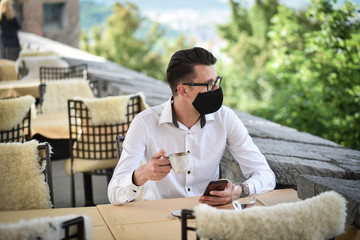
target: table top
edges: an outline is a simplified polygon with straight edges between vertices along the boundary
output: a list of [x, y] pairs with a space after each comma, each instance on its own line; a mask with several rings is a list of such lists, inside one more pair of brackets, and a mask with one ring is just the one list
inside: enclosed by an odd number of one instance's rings
[[[81, 215], [85, 215], [91, 218], [92, 222], [92, 238], [104, 240], [111, 239], [181, 239], [181, 220], [171, 215], [171, 211], [186, 208], [192, 208], [199, 203], [198, 201], [199, 197], [193, 197], [191, 198], [180, 198], [138, 202], [132, 202], [117, 206], [107, 204], [94, 207], [67, 208], [51, 209], [16, 211], [0, 212], [0, 223], [5, 223], [16, 222], [21, 219], [28, 220], [36, 217], [55, 216], [74, 214]], [[290, 202], [295, 202], [300, 200], [297, 196], [297, 192], [292, 189], [280, 189], [257, 195], [257, 205], [264, 206], [271, 206], [279, 203]], [[346, 233], [335, 238], [336, 240], [353, 239], [358, 239], [360, 236], [360, 230], [350, 225], [346, 224]], [[223, 209], [234, 209], [230, 204], [217, 207]], [[194, 226], [196, 220], [189, 220], [187, 224]], [[193, 232], [188, 235], [194, 239], [196, 234]]]
[[0, 81], [0, 98], [12, 97], [16, 97], [28, 95], [31, 95], [36, 98], [39, 98], [39, 87], [40, 83], [39, 80], [25, 81], [17, 80], [19, 81]]
[[55, 113], [37, 114], [36, 118], [32, 118], [31, 123], [31, 134], [33, 135], [37, 133], [38, 133], [46, 137], [56, 139], [69, 139], [69, 134], [68, 113], [66, 112], [58, 112], [60, 113]]
[[[199, 203], [198, 201], [199, 197], [194, 197], [190, 198], [180, 198], [138, 202], [131, 202], [118, 206], [114, 206], [109, 204], [97, 206], [104, 219], [115, 237], [120, 239], [181, 239], [181, 221], [177, 218], [171, 215], [171, 212], [175, 210], [187, 208], [192, 208]], [[284, 189], [280, 190], [275, 190], [265, 194], [259, 194], [257, 205], [270, 206], [278, 203], [298, 201], [297, 192], [292, 189]], [[232, 203], [226, 205], [220, 206], [217, 208], [226, 209], [233, 209]]]
[[18, 211], [14, 211], [0, 212], [0, 223], [11, 223], [18, 222], [20, 219], [29, 220], [33, 218], [46, 217], [44, 216], [51, 217], [74, 214], [79, 215], [85, 215], [91, 218], [92, 226], [92, 239], [100, 239], [105, 240], [110, 239], [114, 239], [114, 238], [106, 223], [102, 217], [100, 213], [96, 207], [81, 207], [79, 208], [70, 208], [48, 209], [32, 210]]

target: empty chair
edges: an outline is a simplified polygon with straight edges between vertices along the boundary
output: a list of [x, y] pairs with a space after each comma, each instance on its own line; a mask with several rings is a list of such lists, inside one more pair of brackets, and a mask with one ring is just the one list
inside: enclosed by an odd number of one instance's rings
[[110, 181], [115, 167], [118, 161], [118, 156], [115, 138], [118, 136], [125, 136], [131, 122], [137, 113], [143, 110], [142, 98], [138, 95], [129, 96], [111, 97], [95, 99], [69, 100], [68, 103], [69, 125], [70, 139], [70, 152], [71, 158], [65, 163], [65, 169], [71, 177], [71, 186], [72, 206], [76, 205], [75, 192], [75, 185], [74, 174], [83, 172], [85, 193], [85, 206], [94, 205], [92, 190], [92, 182], [91, 175], [103, 175], [107, 176], [108, 183]]
[[36, 51], [28, 50], [22, 50], [19, 55], [16, 61], [16, 70], [19, 75], [19, 79], [24, 80], [39, 80], [40, 76], [39, 75], [40, 70], [39, 70], [41, 66], [62, 67], [68, 67], [69, 65], [65, 60], [60, 57], [60, 55], [53, 51], [48, 51], [34, 50]]
[[43, 143], [39, 144], [35, 139], [24, 143], [0, 143], [0, 182], [2, 183], [0, 186], [0, 211], [38, 209], [51, 208], [54, 202], [53, 197], [52, 176], [50, 156], [50, 147], [48, 143]]
[[30, 139], [31, 119], [31, 106], [36, 102], [33, 96], [28, 95], [24, 96], [15, 98], [4, 99], [0, 99], [0, 142], [24, 142]]
[[96, 89], [94, 82], [88, 81], [88, 73], [86, 64], [82, 64], [66, 67], [40, 67], [40, 80], [39, 93], [40, 95], [39, 100], [41, 113], [65, 112], [67, 109], [67, 100], [78, 96], [86, 98], [93, 98], [96, 94]]
[[205, 204], [201, 204], [194, 207], [194, 211], [190, 210], [183, 210], [182, 239], [187, 239], [187, 230], [195, 230], [187, 226], [187, 216], [196, 216], [196, 232], [200, 238], [221, 239], [266, 239], [299, 239], [303, 240], [310, 239], [329, 239], [339, 235], [344, 232], [346, 216], [346, 201], [344, 197], [334, 191], [330, 191], [321, 194], [315, 197], [293, 203], [284, 203], [268, 207], [252, 207], [241, 211], [220, 209], [216, 209]]

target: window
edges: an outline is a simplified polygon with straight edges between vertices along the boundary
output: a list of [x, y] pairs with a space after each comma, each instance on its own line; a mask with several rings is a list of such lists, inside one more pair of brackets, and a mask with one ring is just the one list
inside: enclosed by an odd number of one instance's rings
[[43, 6], [43, 24], [44, 30], [58, 30], [63, 28], [64, 26], [65, 5], [65, 3], [44, 3]]

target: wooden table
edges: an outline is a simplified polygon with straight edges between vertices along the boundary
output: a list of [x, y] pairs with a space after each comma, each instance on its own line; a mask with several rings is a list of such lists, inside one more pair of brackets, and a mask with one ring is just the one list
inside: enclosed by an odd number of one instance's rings
[[[109, 204], [97, 206], [105, 221], [116, 239], [181, 239], [181, 221], [177, 218], [172, 216], [171, 213], [174, 210], [186, 208], [192, 208], [199, 203], [198, 200], [199, 197], [193, 197], [191, 198], [184, 198], [157, 200], [153, 201], [135, 202], [126, 203], [120, 206], [114, 206]], [[277, 203], [299, 201], [296, 190], [291, 189], [284, 189], [280, 190], [276, 190], [265, 194], [258, 195], [257, 205], [271, 206]], [[232, 204], [228, 204], [217, 208], [233, 209]]]
[[35, 98], [39, 98], [39, 87], [40, 83], [39, 80], [27, 81], [23, 81], [20, 80], [16, 81], [0, 81], [0, 98], [15, 97], [23, 96], [27, 95], [31, 95]]
[[66, 112], [62, 112], [58, 113], [37, 114], [36, 118], [32, 118], [31, 123], [31, 131], [32, 135], [38, 133], [48, 138], [57, 139], [69, 139], [69, 134], [68, 113]]
[[103, 240], [114, 239], [113, 235], [107, 226], [105, 222], [100, 213], [96, 207], [84, 207], [80, 208], [70, 208], [48, 209], [34, 210], [18, 211], [14, 211], [0, 212], [0, 223], [11, 223], [18, 222], [20, 219], [29, 220], [33, 218], [46, 217], [46, 216], [51, 217], [74, 214], [79, 215], [85, 215], [91, 218], [92, 226], [92, 239], [99, 239]]
[[[191, 208], [198, 204], [198, 196], [191, 198], [186, 198], [168, 199], [152, 201], [136, 202], [126, 203], [120, 206], [115, 206], [108, 204], [95, 207], [66, 208], [37, 210], [17, 211], [0, 212], [0, 223], [5, 223], [16, 222], [21, 219], [28, 220], [34, 218], [49, 216], [57, 216], [73, 214], [90, 216], [92, 223], [92, 239], [99, 239], [103, 240], [112, 239], [181, 239], [181, 220], [172, 216], [171, 212], [178, 209]], [[296, 191], [291, 189], [281, 189], [272, 191], [265, 194], [258, 194], [256, 205], [271, 206], [279, 203], [299, 201]], [[335, 240], [356, 239], [360, 239], [360, 230], [350, 225], [346, 224], [346, 233], [336, 237]], [[228, 209], [233, 209], [231, 203], [217, 208]], [[194, 220], [191, 220], [190, 224], [194, 224]], [[190, 233], [188, 237], [193, 237]], [[194, 238], [196, 233], [193, 233]]]

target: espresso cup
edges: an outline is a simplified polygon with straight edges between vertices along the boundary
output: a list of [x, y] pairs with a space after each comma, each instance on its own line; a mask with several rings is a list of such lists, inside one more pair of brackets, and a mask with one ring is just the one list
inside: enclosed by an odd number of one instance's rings
[[168, 158], [170, 162], [170, 164], [173, 170], [177, 173], [184, 173], [188, 171], [190, 167], [190, 153], [186, 152], [181, 152], [179, 153], [174, 153], [169, 155]]

